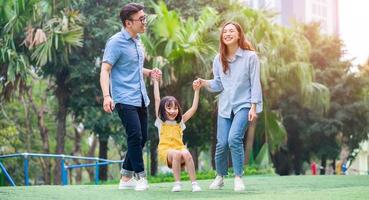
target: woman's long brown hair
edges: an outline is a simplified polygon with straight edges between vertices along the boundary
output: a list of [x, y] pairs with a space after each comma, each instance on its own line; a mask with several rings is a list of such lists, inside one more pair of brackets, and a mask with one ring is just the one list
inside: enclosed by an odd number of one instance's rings
[[223, 37], [223, 31], [225, 27], [226, 26], [230, 24], [234, 25], [236, 28], [239, 34], [239, 39], [238, 44], [240, 48], [244, 50], [248, 50], [255, 51], [254, 47], [252, 45], [246, 38], [244, 34], [244, 32], [242, 28], [238, 23], [234, 22], [228, 22], [224, 24], [221, 30], [220, 37], [220, 56], [223, 68], [223, 72], [225, 73], [228, 71], [229, 67], [229, 65], [226, 57], [228, 53], [226, 45], [223, 42], [222, 35]]

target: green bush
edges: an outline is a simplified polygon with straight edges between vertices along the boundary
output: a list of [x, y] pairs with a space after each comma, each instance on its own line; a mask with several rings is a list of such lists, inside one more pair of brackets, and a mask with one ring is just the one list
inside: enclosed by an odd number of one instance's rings
[[[245, 176], [256, 175], [275, 175], [274, 168], [270, 167], [271, 168], [262, 168], [255, 166], [245, 166], [244, 170], [244, 174]], [[149, 183], [171, 182], [174, 182], [174, 178], [172, 174], [173, 173], [162, 173], [155, 176], [148, 176], [148, 179]], [[216, 176], [216, 171], [212, 170], [208, 170], [210, 171], [205, 171], [197, 172], [196, 175], [197, 180], [201, 180], [212, 179]], [[187, 172], [182, 170], [181, 175], [181, 180], [184, 181], [190, 180]], [[111, 180], [104, 182], [100, 182], [100, 184], [118, 184], [119, 180], [120, 179], [116, 180]], [[228, 174], [233, 177], [233, 168], [228, 169]], [[88, 183], [90, 184], [94, 184], [93, 181], [92, 183]]]
[[[164, 174], [159, 174], [155, 176], [150, 176], [149, 175], [148, 180], [150, 183], [169, 182], [173, 182], [174, 180], [172, 173], [166, 173]], [[197, 180], [211, 179], [214, 178], [215, 174], [215, 171], [207, 171], [203, 172], [197, 172], [196, 175]], [[183, 171], [181, 173], [181, 180], [186, 181], [184, 180], [189, 180], [189, 177], [187, 172]]]
[[[252, 175], [275, 175], [274, 168], [260, 168], [256, 166], [245, 166], [244, 171], [245, 176]], [[170, 173], [167, 173], [163, 174], [159, 174], [156, 176], [149, 176], [147, 180], [151, 183], [168, 182], [173, 182], [174, 178], [172, 174]], [[196, 174], [197, 180], [213, 179], [217, 173], [213, 170], [208, 170], [210, 171], [197, 172]], [[187, 172], [183, 171], [181, 173], [181, 180], [189, 180], [189, 177]], [[229, 175], [233, 175], [233, 168], [229, 168], [228, 173]]]

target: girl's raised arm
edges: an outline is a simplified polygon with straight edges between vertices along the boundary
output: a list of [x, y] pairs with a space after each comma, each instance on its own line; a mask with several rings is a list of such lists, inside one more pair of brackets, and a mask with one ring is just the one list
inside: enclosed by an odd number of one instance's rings
[[159, 116], [159, 112], [158, 114], [161, 99], [160, 97], [159, 82], [158, 80], [154, 79], [153, 78], [154, 90], [154, 94], [155, 106], [155, 110], [156, 118], [160, 117]]
[[194, 97], [192, 107], [184, 114], [182, 118], [183, 122], [184, 123], [190, 119], [195, 113], [197, 110], [199, 102], [199, 94], [201, 86], [197, 85], [194, 82], [193, 84], [193, 88], [195, 92], [194, 93]]

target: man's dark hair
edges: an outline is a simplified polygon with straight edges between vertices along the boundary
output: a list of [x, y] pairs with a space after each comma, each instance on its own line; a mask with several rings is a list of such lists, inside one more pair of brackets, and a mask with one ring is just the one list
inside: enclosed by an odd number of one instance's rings
[[131, 20], [131, 16], [140, 11], [144, 9], [144, 6], [140, 4], [134, 3], [130, 3], [126, 5], [122, 8], [122, 9], [120, 13], [120, 18], [122, 22], [124, 27], [126, 27], [125, 21], [127, 20]]

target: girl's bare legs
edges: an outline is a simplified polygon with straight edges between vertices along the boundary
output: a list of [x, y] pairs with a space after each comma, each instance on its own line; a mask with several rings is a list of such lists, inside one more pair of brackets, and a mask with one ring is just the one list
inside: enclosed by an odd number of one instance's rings
[[180, 181], [181, 164], [182, 160], [182, 156], [180, 151], [176, 150], [170, 150], [168, 153], [167, 157], [168, 159], [168, 164], [171, 164], [172, 166], [173, 173], [175, 181], [178, 182]]
[[196, 173], [194, 164], [193, 159], [189, 151], [187, 150], [182, 150], [181, 152], [183, 160], [184, 160], [186, 167], [188, 173], [191, 181], [192, 182], [196, 181]]
[[188, 151], [189, 150], [183, 150], [181, 151], [182, 157], [183, 161], [184, 160], [186, 167], [188, 173], [191, 181], [192, 183], [192, 192], [198, 192], [202, 191], [201, 187], [199, 185], [196, 181], [196, 173], [194, 164], [193, 159], [191, 155]]

